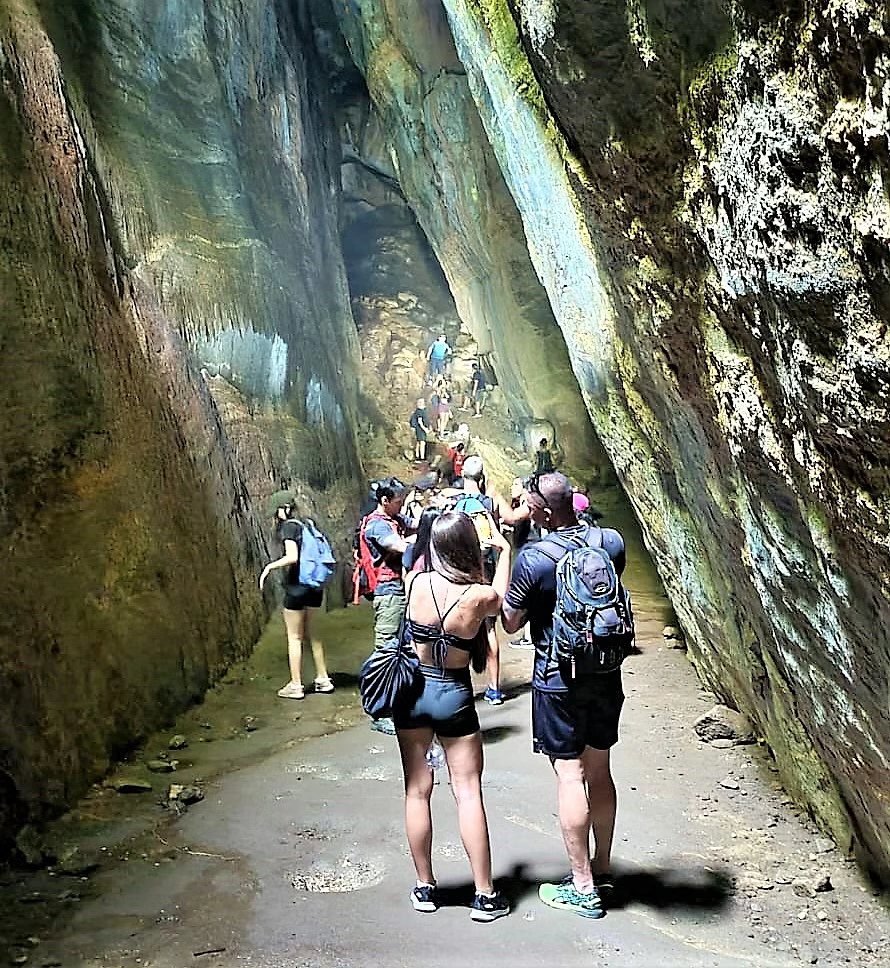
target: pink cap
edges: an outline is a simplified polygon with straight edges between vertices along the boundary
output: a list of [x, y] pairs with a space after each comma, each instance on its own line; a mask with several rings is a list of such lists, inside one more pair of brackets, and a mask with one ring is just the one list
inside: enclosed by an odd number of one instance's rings
[[586, 495], [580, 492], [575, 492], [573, 495], [573, 508], [576, 513], [582, 512], [588, 509], [590, 504], [589, 500]]

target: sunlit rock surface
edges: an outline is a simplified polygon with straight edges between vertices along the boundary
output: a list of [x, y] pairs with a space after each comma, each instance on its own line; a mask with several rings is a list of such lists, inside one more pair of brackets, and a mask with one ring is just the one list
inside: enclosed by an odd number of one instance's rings
[[444, 0], [460, 57], [501, 168], [522, 216], [533, 262], [548, 291], [592, 418], [633, 503], [702, 675], [715, 691], [747, 713], [775, 752], [784, 782], [844, 846], [851, 845], [886, 878], [890, 873], [888, 658], [890, 390], [890, 341], [888, 337], [888, 24], [885, 4], [849, 1], [820, 4], [740, 2], [647, 3], [567, 0], [549, 4], [487, 0]]
[[15, 0], [0, 9], [0, 323], [3, 417], [0, 433], [0, 521], [6, 557], [0, 600], [0, 840], [27, 817], [38, 819], [70, 801], [134, 740], [200, 695], [231, 659], [250, 648], [265, 617], [254, 581], [266, 550], [262, 501], [283, 482], [319, 504], [323, 519], [352, 518], [360, 476], [354, 440], [354, 393], [357, 347], [340, 254], [337, 218], [338, 149], [303, 4], [232, 3], [46, 2]]

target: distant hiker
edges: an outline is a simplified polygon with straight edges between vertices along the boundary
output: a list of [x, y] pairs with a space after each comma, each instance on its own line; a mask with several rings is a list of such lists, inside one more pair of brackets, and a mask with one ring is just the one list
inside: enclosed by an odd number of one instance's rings
[[[557, 779], [559, 819], [572, 875], [561, 883], [544, 883], [538, 890], [543, 903], [595, 919], [604, 915], [601, 894], [611, 889], [610, 866], [617, 798], [610, 768], [610, 748], [617, 742], [619, 717], [624, 699], [620, 668], [594, 672], [585, 671], [584, 663], [558, 659], [554, 617], [558, 607], [558, 564], [580, 546], [620, 577], [625, 561], [624, 541], [616, 530], [579, 525], [573, 509], [571, 485], [565, 476], [557, 472], [530, 479], [526, 497], [533, 522], [550, 531], [544, 539], [526, 545], [517, 555], [501, 614], [504, 629], [514, 633], [528, 620], [536, 649], [533, 674], [532, 725], [535, 751], [549, 756]], [[591, 861], [589, 846], [591, 826], [596, 850]], [[560, 612], [561, 629], [566, 613]]]
[[485, 396], [487, 388], [487, 379], [480, 363], [478, 360], [474, 362], [474, 367], [469, 387], [469, 401], [474, 411], [473, 416], [480, 417], [485, 400]]
[[484, 627], [489, 617], [496, 617], [509, 576], [509, 546], [499, 533], [492, 538], [501, 555], [491, 583], [483, 577], [480, 546], [476, 531], [464, 515], [446, 511], [433, 520], [429, 548], [430, 570], [410, 573], [406, 579], [408, 601], [405, 628], [419, 656], [423, 691], [415, 701], [395, 708], [394, 717], [404, 776], [406, 834], [417, 880], [409, 899], [417, 912], [435, 912], [442, 902], [433, 871], [431, 798], [435, 779], [426, 759], [428, 751], [436, 736], [444, 750], [452, 793], [457, 806], [460, 833], [471, 867], [475, 893], [469, 913], [473, 921], [489, 922], [509, 914], [510, 904], [493, 886], [489, 834], [482, 793], [483, 750], [478, 715], [474, 704], [470, 665], [478, 672], [483, 668], [486, 652]]
[[447, 437], [448, 426], [452, 415], [451, 404], [451, 396], [446, 390], [441, 396], [436, 410], [437, 416], [437, 433], [440, 440]]
[[290, 681], [277, 692], [279, 697], [299, 700], [304, 698], [305, 690], [302, 681], [302, 648], [305, 641], [310, 639], [315, 668], [314, 692], [329, 693], [335, 689], [328, 673], [322, 642], [311, 635], [309, 610], [322, 606], [324, 585], [313, 586], [301, 582], [301, 550], [304, 543], [304, 528], [308, 529], [309, 523], [299, 512], [294, 495], [288, 491], [279, 491], [272, 495], [267, 504], [269, 514], [274, 520], [277, 540], [283, 544], [284, 554], [264, 567], [259, 578], [260, 591], [272, 570], [286, 569], [283, 614], [287, 638]]
[[447, 484], [452, 484], [457, 479], [462, 477], [464, 463], [466, 459], [465, 446], [463, 442], [457, 442], [453, 447], [449, 447], [447, 453], [448, 459], [451, 463], [451, 472], [450, 476], [447, 480]]
[[[360, 562], [367, 561], [373, 572], [371, 579], [374, 614], [374, 646], [379, 649], [398, 633], [405, 607], [405, 598], [402, 577], [402, 556], [407, 547], [406, 534], [414, 529], [413, 523], [400, 514], [407, 492], [406, 486], [393, 478], [390, 482], [378, 485], [377, 492], [378, 504], [374, 511], [361, 521], [359, 530]], [[372, 728], [391, 735], [394, 731], [391, 718], [385, 717], [373, 721]]]
[[548, 446], [548, 442], [547, 438], [542, 438], [539, 442], [539, 447], [536, 453], [536, 462], [535, 475], [539, 475], [553, 472], [555, 468], [552, 453]]
[[445, 375], [447, 362], [453, 354], [452, 348], [448, 345], [446, 334], [441, 334], [429, 347], [427, 351], [426, 358], [428, 362], [429, 382], [432, 385], [437, 377]]
[[415, 433], [415, 446], [414, 450], [415, 462], [423, 462], [426, 458], [426, 454], [428, 435], [432, 432], [428, 422], [424, 398], [419, 398], [416, 403], [416, 407], [409, 420], [409, 424]]

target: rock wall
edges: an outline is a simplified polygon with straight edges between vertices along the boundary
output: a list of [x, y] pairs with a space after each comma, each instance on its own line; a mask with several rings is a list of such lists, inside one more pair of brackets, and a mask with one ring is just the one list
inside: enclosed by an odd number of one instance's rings
[[587, 419], [575, 380], [568, 378], [569, 362], [547, 298], [529, 256], [521, 219], [486, 139], [441, 6], [424, 0], [390, 0], [384, 3], [331, 0], [354, 61], [363, 73], [377, 115], [353, 133], [357, 152], [372, 155], [381, 150], [444, 272], [460, 317], [472, 333], [481, 353], [491, 353], [497, 377], [516, 423], [523, 425], [540, 418], [555, 426], [558, 443], [568, 463], [587, 468], [610, 467]]
[[693, 660], [710, 687], [750, 716], [774, 752], [785, 785], [844, 846], [853, 848], [883, 879], [890, 879], [890, 812], [885, 791], [890, 741], [888, 702], [890, 579], [888, 260], [888, 16], [885, 4], [863, 2], [667, 2], [444, 0], [459, 56], [501, 169], [521, 213], [532, 259], [547, 289], [592, 420], [633, 503], [666, 588], [691, 640]]
[[283, 483], [298, 489], [326, 523], [352, 517], [361, 474], [354, 438], [357, 349], [338, 237], [339, 148], [304, 3], [226, 2], [149, 4], [126, 0], [11, 0], [0, 8], [0, 375], [4, 415], [0, 430], [0, 524], [6, 556], [0, 605], [0, 847], [6, 848], [15, 825], [56, 812], [102, 773], [109, 759], [198, 697], [231, 660], [251, 647], [266, 615], [254, 585], [267, 546], [263, 499]]

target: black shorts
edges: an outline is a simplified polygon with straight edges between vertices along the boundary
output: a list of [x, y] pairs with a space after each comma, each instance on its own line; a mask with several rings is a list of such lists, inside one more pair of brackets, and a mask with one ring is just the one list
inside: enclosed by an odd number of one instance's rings
[[469, 668], [447, 669], [420, 665], [424, 691], [409, 708], [396, 706], [393, 711], [394, 726], [398, 730], [421, 728], [431, 728], [439, 737], [456, 738], [474, 734], [480, 729]]
[[532, 701], [533, 751], [558, 759], [578, 759], [587, 746], [600, 750], [608, 750], [618, 742], [618, 723], [624, 699], [620, 669], [612, 673], [580, 677], [574, 681], [568, 692], [545, 692], [534, 688]]
[[415, 430], [415, 437], [417, 442], [427, 442], [427, 433], [419, 428]]
[[322, 605], [324, 589], [303, 585], [287, 586], [284, 601], [284, 609], [297, 611], [307, 608], [317, 608]]

